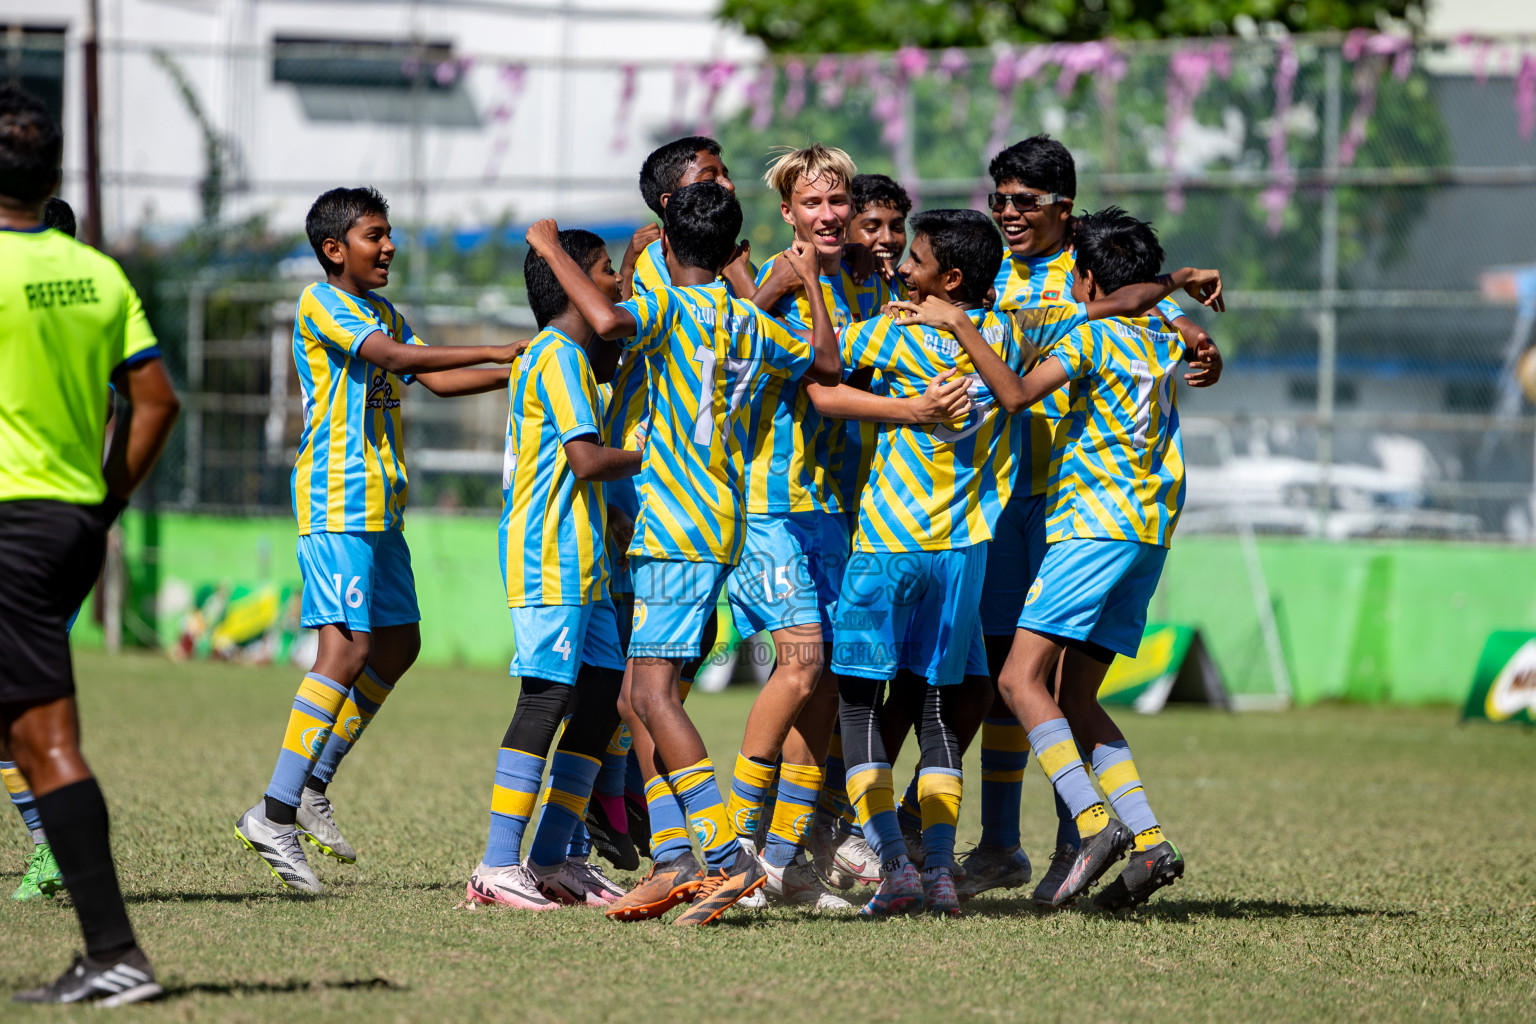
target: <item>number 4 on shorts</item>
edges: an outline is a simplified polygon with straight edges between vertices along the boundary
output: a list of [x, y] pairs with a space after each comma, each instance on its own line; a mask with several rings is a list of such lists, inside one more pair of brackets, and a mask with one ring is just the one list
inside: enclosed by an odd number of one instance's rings
[[563, 627], [561, 632], [554, 644], [552, 649], [557, 653], [561, 653], [563, 661], [569, 661], [571, 656], [572, 648], [568, 638], [569, 631], [569, 627]]

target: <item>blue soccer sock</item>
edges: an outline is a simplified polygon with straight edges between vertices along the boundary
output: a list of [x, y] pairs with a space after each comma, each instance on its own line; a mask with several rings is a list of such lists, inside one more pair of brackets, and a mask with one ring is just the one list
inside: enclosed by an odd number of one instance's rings
[[575, 830], [585, 815], [587, 803], [595, 779], [601, 767], [601, 760], [567, 750], [557, 750], [550, 759], [549, 783], [544, 795], [540, 818], [529, 853], [530, 863], [544, 867], [552, 867], [562, 862], [566, 856]]
[[1160, 825], [1148, 802], [1138, 771], [1125, 741], [1121, 740], [1097, 747], [1093, 753], [1093, 769], [1116, 815], [1138, 839], [1137, 852], [1163, 841]]
[[14, 762], [0, 760], [0, 774], [13, 804], [21, 816], [35, 846], [47, 842], [39, 813], [29, 783]]
[[689, 823], [698, 839], [709, 870], [714, 871], [734, 865], [741, 851], [734, 832], [729, 825], [715, 776], [712, 760], [707, 756], [694, 764], [670, 773], [667, 779], [687, 813]]
[[923, 866], [925, 870], [947, 867], [953, 869], [956, 835], [962, 792], [962, 772], [957, 769], [929, 767], [922, 769], [917, 780], [920, 797], [922, 833], [924, 854]]
[[489, 830], [484, 862], [489, 867], [503, 867], [520, 863], [522, 841], [537, 800], [545, 765], [545, 757], [502, 746], [498, 751]]
[[1028, 740], [1044, 772], [1076, 821], [1079, 833], [1085, 837], [1097, 834], [1107, 822], [1108, 816], [1089, 778], [1070, 727], [1064, 717], [1047, 721], [1028, 732]]
[[919, 793], [919, 773], [915, 773], [912, 778], [897, 807], [897, 816], [900, 827], [904, 830], [921, 831], [922, 827], [922, 814]]
[[787, 867], [805, 842], [822, 784], [824, 769], [815, 765], [798, 765], [786, 762], [780, 765], [777, 789], [777, 799], [763, 848], [764, 861], [776, 867]]
[[726, 815], [736, 836], [751, 840], [757, 835], [767, 796], [774, 782], [777, 770], [777, 762], [768, 762], [738, 753], [730, 794], [726, 806]]
[[684, 808], [673, 791], [666, 776], [658, 775], [645, 784], [646, 801], [652, 831], [650, 838], [651, 857], [655, 863], [660, 864], [692, 851]]
[[305, 676], [294, 699], [281, 750], [265, 795], [277, 803], [296, 808], [300, 804], [302, 790], [335, 725], [338, 713], [345, 701], [350, 688], [312, 671]]
[[322, 791], [333, 779], [340, 762], [358, 741], [364, 730], [375, 717], [383, 703], [393, 691], [394, 686], [383, 681], [371, 667], [365, 667], [363, 674], [353, 684], [336, 718], [336, 725], [311, 773], [310, 787]]
[[906, 849], [895, 810], [891, 765], [873, 762], [852, 766], [848, 772], [848, 796], [858, 814], [858, 820], [864, 835], [880, 862], [884, 871], [890, 871], [907, 859]]
[[578, 822], [573, 832], [566, 853], [567, 858], [585, 859], [589, 857], [592, 847], [590, 836], [584, 822]]
[[981, 778], [980, 794], [981, 826], [980, 844], [1008, 848], [1020, 843], [1020, 807], [1023, 786], [1022, 782], [1030, 751], [1027, 732], [1015, 717], [999, 718], [988, 717], [982, 723], [980, 756]]

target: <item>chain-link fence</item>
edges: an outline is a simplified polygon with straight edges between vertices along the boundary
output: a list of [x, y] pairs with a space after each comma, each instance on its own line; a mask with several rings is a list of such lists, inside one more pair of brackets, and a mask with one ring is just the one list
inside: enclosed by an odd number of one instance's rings
[[[896, 175], [923, 206], [972, 205], [987, 188], [986, 161], [1003, 145], [1043, 130], [1067, 143], [1077, 158], [1080, 210], [1117, 203], [1157, 224], [1171, 263], [1221, 267], [1226, 275], [1229, 313], [1194, 313], [1225, 348], [1228, 370], [1218, 389], [1181, 394], [1191, 468], [1186, 530], [1254, 529], [1331, 536], [1532, 537], [1536, 420], [1520, 382], [1536, 390], [1536, 367], [1520, 361], [1531, 340], [1536, 258], [1536, 39], [1419, 41], [1360, 33], [1345, 37], [1128, 43], [790, 59], [758, 64], [509, 59], [421, 42], [361, 46], [277, 36], [255, 45], [191, 48], [115, 47], [104, 54], [103, 82], [120, 84], [105, 110], [106, 219], [131, 271], [153, 295], [151, 313], [189, 396], [189, 412], [154, 496], [187, 508], [283, 508], [299, 407], [289, 344], [293, 299], [315, 267], [299, 234], [305, 206], [325, 186], [371, 181], [393, 199], [401, 251], [392, 297], [433, 343], [483, 341], [531, 331], [520, 291], [521, 224], [552, 212], [567, 226], [594, 226], [618, 250], [645, 213], [633, 184], [642, 157], [656, 141], [696, 129], [718, 135], [747, 209], [747, 233], [760, 260], [788, 241], [787, 229], [759, 177], [771, 147], [817, 140], [847, 148], [863, 170]], [[412, 390], [406, 405], [415, 504], [493, 509], [506, 410], [496, 398], [442, 401]], [[173, 210], [191, 233], [165, 232], [144, 205]], [[150, 144], [121, 144], [141, 130]]]

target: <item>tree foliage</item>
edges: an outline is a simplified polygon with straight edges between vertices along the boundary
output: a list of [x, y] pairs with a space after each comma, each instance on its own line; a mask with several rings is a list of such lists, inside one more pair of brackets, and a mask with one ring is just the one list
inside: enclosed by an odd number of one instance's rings
[[1111, 0], [793, 0], [722, 0], [720, 16], [780, 52], [851, 52], [892, 49], [906, 45], [926, 47], [983, 46], [1001, 42], [1084, 41], [1106, 37], [1147, 38], [1232, 34], [1240, 19], [1281, 24], [1294, 33], [1374, 27], [1384, 18], [1421, 24], [1426, 0]]

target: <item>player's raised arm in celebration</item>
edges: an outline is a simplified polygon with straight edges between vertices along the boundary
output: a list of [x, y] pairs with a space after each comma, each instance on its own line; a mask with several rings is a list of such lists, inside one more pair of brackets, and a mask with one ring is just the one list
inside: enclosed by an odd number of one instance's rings
[[842, 366], [837, 337], [831, 321], [819, 283], [818, 252], [808, 243], [797, 241], [784, 254], [783, 259], [791, 264], [806, 291], [813, 322], [811, 343], [815, 354], [813, 365], [805, 374], [807, 379], [818, 384], [834, 385], [840, 382]]
[[899, 398], [873, 394], [858, 387], [842, 384], [832, 387], [809, 383], [805, 385], [808, 396], [818, 412], [824, 416], [863, 422], [882, 423], [933, 424], [949, 422], [969, 414], [972, 404], [968, 390], [970, 382], [952, 369], [932, 379], [922, 395], [910, 398]]
[[894, 301], [888, 308], [905, 315], [901, 321], [906, 324], [932, 326], [954, 335], [1001, 406], [1010, 413], [1016, 413], [1036, 403], [1066, 382], [1066, 374], [1054, 360], [1047, 360], [1022, 378], [991, 348], [962, 309], [935, 295], [927, 295], [921, 304]]
[[542, 219], [530, 226], [525, 237], [530, 247], [549, 263], [561, 287], [582, 316], [599, 336], [608, 340], [635, 336], [637, 327], [634, 317], [626, 310], [612, 302], [590, 279], [560, 245], [558, 224], [552, 219]]

